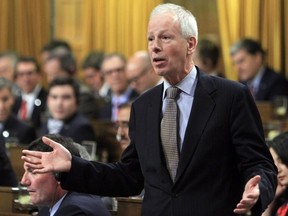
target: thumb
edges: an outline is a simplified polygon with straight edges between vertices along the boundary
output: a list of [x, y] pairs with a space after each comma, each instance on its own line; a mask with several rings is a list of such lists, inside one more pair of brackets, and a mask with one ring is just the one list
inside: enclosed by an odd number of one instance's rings
[[261, 180], [261, 176], [259, 175], [257, 175], [255, 176], [248, 181], [247, 184], [249, 184], [251, 186], [256, 186], [258, 183], [259, 185], [259, 183]]

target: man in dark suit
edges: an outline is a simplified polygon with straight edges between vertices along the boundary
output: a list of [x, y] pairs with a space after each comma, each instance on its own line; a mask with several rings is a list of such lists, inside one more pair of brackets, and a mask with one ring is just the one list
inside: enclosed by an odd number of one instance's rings
[[14, 187], [18, 186], [18, 183], [17, 178], [14, 172], [12, 167], [8, 156], [6, 152], [8, 152], [7, 151], [5, 147], [6, 146], [0, 145], [0, 171], [1, 175], [0, 182], [0, 186], [7, 186]]
[[12, 92], [13, 87], [13, 83], [7, 80], [0, 76], [0, 177], [0, 186], [17, 186], [18, 184], [16, 176], [11, 165], [10, 160], [7, 154], [7, 150], [10, 144], [29, 144], [32, 140], [36, 138], [36, 134], [33, 128], [15, 117], [12, 113], [12, 108], [14, 101], [14, 96]]
[[96, 137], [92, 126], [91, 125], [89, 120], [83, 115], [78, 112], [79, 98], [79, 86], [76, 81], [72, 78], [56, 78], [49, 84], [47, 101], [47, 105], [49, 113], [48, 119], [41, 125], [40, 135], [51, 134], [60, 134], [64, 136], [70, 137], [76, 142], [81, 144], [84, 141], [95, 141]]
[[[31, 203], [40, 207], [41, 207], [38, 216], [47, 216], [52, 215], [57, 216], [70, 215], [68, 216], [78, 215], [101, 216], [108, 216], [110, 215], [108, 211], [99, 197], [94, 195], [87, 194], [83, 194], [65, 190], [61, 186], [57, 174], [58, 173], [49, 173], [37, 175], [33, 175], [32, 170], [28, 169], [24, 162], [25, 173], [22, 178], [21, 183], [26, 186], [28, 191], [30, 195]], [[82, 146], [73, 142], [73, 140], [59, 135], [48, 135], [52, 140], [59, 142], [73, 155], [85, 159], [85, 155], [88, 155], [88, 153], [83, 154], [85, 150]], [[38, 139], [32, 142], [28, 147], [29, 150], [33, 150], [43, 152], [47, 152], [52, 151], [52, 148], [44, 144], [40, 137]]]
[[232, 45], [230, 51], [231, 57], [238, 75], [239, 81], [243, 83], [248, 86], [255, 100], [260, 101], [272, 101], [275, 97], [280, 96], [284, 96], [288, 97], [288, 83], [284, 76], [280, 73], [276, 73], [273, 69], [265, 65], [265, 52], [262, 47], [260, 43], [254, 40], [247, 38], [245, 38], [238, 41]]
[[0, 78], [0, 134], [0, 145], [5, 146], [5, 143], [11, 142], [23, 144], [28, 144], [37, 137], [33, 127], [18, 119], [13, 115], [12, 111], [12, 107], [14, 103], [15, 98], [12, 91], [13, 86], [12, 82], [11, 82], [1, 77]]
[[[132, 104], [129, 128], [131, 142], [122, 155], [121, 162], [111, 164], [89, 163], [72, 156], [58, 144], [46, 138], [42, 140], [54, 149], [52, 153], [40, 154], [25, 150], [26, 157], [22, 157], [35, 172], [61, 171], [61, 185], [66, 188], [84, 192], [114, 196], [126, 196], [139, 194], [144, 186], [145, 192], [142, 207], [142, 215], [147, 216], [167, 215], [184, 216], [188, 215], [203, 216], [228, 216], [247, 213], [251, 210], [254, 215], [260, 215], [273, 198], [277, 184], [276, 169], [268, 149], [265, 143], [261, 120], [254, 101], [249, 92], [248, 88], [239, 83], [212, 76], [205, 75], [194, 66], [192, 58], [196, 48], [198, 31], [196, 20], [190, 12], [179, 6], [172, 4], [163, 4], [158, 6], [152, 11], [148, 27], [148, 49], [155, 72], [165, 79], [163, 85], [159, 85], [142, 95]], [[166, 144], [161, 122], [162, 116], [170, 106], [167, 102], [170, 98], [164, 92], [172, 86], [181, 91], [176, 99], [179, 114], [178, 135], [175, 142], [170, 144], [177, 149], [171, 154], [166, 151]], [[169, 166], [172, 156], [174, 164], [178, 163], [176, 173], [170, 171], [176, 171]], [[175, 159], [178, 154], [180, 160]]]
[[16, 66], [15, 79], [16, 84], [18, 85], [21, 91], [21, 95], [17, 97], [13, 108], [13, 112], [21, 119], [31, 124], [37, 131], [41, 124], [41, 120], [43, 120], [43, 117], [46, 110], [46, 104], [47, 92], [44, 88], [40, 83], [42, 82], [42, 77], [39, 65], [36, 60], [32, 57], [20, 57]]
[[116, 53], [112, 53], [105, 56], [102, 64], [101, 69], [104, 75], [106, 81], [110, 87], [110, 94], [106, 97], [107, 103], [102, 106], [100, 110], [100, 119], [105, 120], [111, 121], [113, 122], [117, 120], [118, 116], [118, 107], [122, 104], [132, 101], [138, 96], [138, 93], [128, 86], [129, 84], [125, 73], [126, 67], [126, 58], [122, 54]]

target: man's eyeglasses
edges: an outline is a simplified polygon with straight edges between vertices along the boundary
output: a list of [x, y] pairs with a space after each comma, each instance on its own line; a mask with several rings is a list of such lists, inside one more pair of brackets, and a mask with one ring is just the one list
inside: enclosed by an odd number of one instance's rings
[[141, 71], [141, 73], [134, 77], [128, 80], [129, 83], [136, 82], [142, 77], [146, 74], [148, 74], [146, 73], [150, 70], [148, 69], [150, 68], [146, 67]]
[[125, 67], [123, 67], [125, 66], [121, 67], [109, 70], [105, 71], [103, 71], [104, 75], [109, 76], [114, 72], [116, 73], [120, 73], [124, 72]]
[[21, 77], [28, 76], [29, 77], [35, 74], [36, 74], [36, 70], [32, 70], [28, 71], [24, 71], [22, 72], [18, 71], [18, 73], [16, 70], [16, 75], [17, 77]]
[[115, 128], [118, 129], [119, 127], [124, 128], [129, 128], [129, 121], [116, 121], [115, 124]]

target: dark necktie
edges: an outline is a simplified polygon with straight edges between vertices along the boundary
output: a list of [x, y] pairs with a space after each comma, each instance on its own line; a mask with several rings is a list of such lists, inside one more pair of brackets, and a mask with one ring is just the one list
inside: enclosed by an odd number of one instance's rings
[[177, 113], [178, 109], [177, 105], [176, 100], [175, 100], [179, 92], [179, 89], [175, 87], [171, 87], [167, 89], [166, 104], [166, 110], [165, 110], [161, 124], [161, 136], [162, 146], [164, 151], [167, 167], [169, 171], [171, 177], [173, 181], [174, 182], [177, 170], [179, 158], [178, 151], [178, 146], [177, 142], [178, 138], [177, 133], [177, 128], [178, 120]]

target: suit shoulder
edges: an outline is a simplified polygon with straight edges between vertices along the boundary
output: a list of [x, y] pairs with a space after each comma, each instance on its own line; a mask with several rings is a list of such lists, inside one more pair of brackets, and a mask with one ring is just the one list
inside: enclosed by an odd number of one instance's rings
[[205, 74], [203, 75], [200, 74], [198, 82], [199, 82], [199, 84], [203, 86], [203, 88], [207, 89], [209, 92], [217, 90], [218, 91], [232, 92], [243, 91], [247, 91], [248, 88], [243, 84], [237, 81], [227, 79], [215, 76], [209, 76]]

